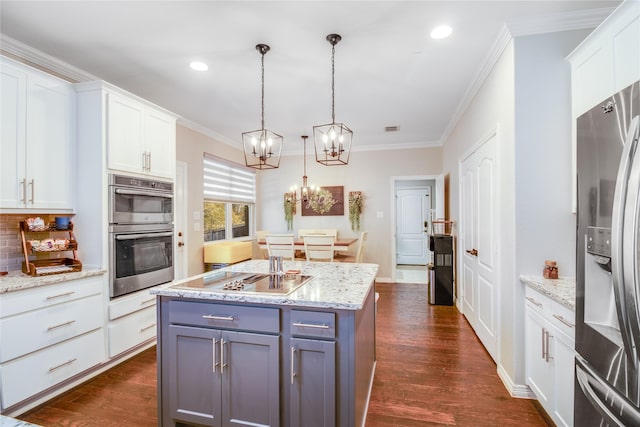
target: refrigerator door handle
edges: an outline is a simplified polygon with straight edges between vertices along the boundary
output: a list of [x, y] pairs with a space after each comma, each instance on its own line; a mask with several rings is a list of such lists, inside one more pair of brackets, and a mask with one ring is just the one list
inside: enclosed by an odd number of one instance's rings
[[[638, 143], [638, 131], [640, 116], [635, 116], [632, 121], [627, 134], [618, 172], [614, 194], [612, 218], [611, 255], [611, 268], [612, 280], [616, 304], [616, 309], [626, 356], [629, 362], [636, 368], [638, 367], [638, 354], [634, 337], [640, 338], [640, 329], [638, 308], [635, 304], [636, 298], [636, 291], [635, 286], [626, 286], [624, 262], [623, 256], [624, 252], [623, 247], [624, 241], [625, 213], [626, 207], [635, 209], [635, 205], [627, 205], [630, 190], [637, 192], [639, 187], [629, 188], [632, 169], [636, 169], [633, 164], [634, 157]], [[632, 281], [633, 274], [627, 278]]]
[[640, 412], [615, 390], [602, 380], [585, 365], [576, 358], [576, 380], [580, 388], [585, 396], [597, 411], [604, 419], [603, 421], [610, 426], [627, 427], [633, 425], [635, 426], [640, 425]]

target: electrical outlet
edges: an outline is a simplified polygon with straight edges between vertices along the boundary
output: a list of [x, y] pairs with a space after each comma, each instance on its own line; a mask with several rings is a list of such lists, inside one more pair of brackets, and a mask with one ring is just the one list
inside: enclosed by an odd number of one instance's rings
[[193, 225], [193, 229], [195, 232], [199, 232], [200, 230], [200, 223], [198, 222], [194, 222]]

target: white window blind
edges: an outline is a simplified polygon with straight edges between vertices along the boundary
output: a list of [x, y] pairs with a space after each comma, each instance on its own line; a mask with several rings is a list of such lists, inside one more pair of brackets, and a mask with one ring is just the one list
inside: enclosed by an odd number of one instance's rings
[[254, 170], [216, 157], [205, 153], [203, 167], [204, 199], [209, 200], [232, 202], [244, 202], [255, 203], [256, 196], [255, 183], [256, 174]]

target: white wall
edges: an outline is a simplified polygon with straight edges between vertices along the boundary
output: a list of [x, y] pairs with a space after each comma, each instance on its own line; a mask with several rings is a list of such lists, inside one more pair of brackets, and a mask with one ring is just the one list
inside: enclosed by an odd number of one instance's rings
[[[347, 166], [324, 166], [315, 161], [312, 144], [307, 142], [307, 175], [309, 185], [330, 186], [344, 186], [345, 199], [349, 191], [362, 191], [364, 196], [360, 230], [369, 232], [363, 261], [379, 264], [378, 278], [388, 278], [392, 275], [391, 252], [393, 235], [391, 228], [392, 196], [393, 192], [391, 176], [439, 175], [441, 170], [441, 148], [412, 149], [391, 151], [352, 152]], [[279, 169], [259, 172], [258, 201], [258, 229], [274, 232], [287, 232], [284, 218], [283, 203], [284, 194], [293, 184], [302, 185], [303, 165], [302, 156], [288, 156], [282, 158]], [[300, 228], [337, 228], [339, 236], [356, 236], [360, 232], [352, 231], [348, 217], [348, 201], [345, 200], [345, 215], [340, 217], [336, 216], [301, 216], [299, 207], [293, 223], [294, 232]]]
[[575, 225], [571, 214], [570, 137], [571, 114], [570, 107], [570, 68], [563, 58], [587, 35], [583, 30], [515, 38], [508, 43], [489, 75], [445, 143], [443, 150], [443, 171], [450, 176], [451, 219], [459, 223], [459, 162], [473, 145], [497, 128], [498, 187], [498, 201], [497, 220], [500, 225], [498, 286], [498, 319], [499, 347], [497, 364], [503, 378], [515, 386], [524, 385], [524, 287], [518, 279], [520, 274], [541, 274], [545, 259], [557, 259], [568, 274], [576, 268], [573, 262]]

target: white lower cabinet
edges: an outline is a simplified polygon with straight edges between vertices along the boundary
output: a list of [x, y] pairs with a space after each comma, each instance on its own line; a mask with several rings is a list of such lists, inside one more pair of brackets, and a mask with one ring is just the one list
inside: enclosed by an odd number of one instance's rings
[[0, 334], [2, 341], [0, 352], [0, 401], [4, 410], [104, 362], [106, 358], [104, 327], [104, 302], [103, 298], [104, 276], [96, 276], [7, 293], [0, 300]]
[[575, 314], [570, 310], [547, 297], [527, 287], [526, 296], [527, 300], [526, 307], [525, 333], [526, 339], [526, 382], [536, 396], [538, 400], [557, 426], [573, 426], [574, 371], [575, 361], [575, 342], [574, 322]]
[[150, 340], [155, 339], [156, 335], [156, 307], [155, 305], [156, 297], [149, 294], [148, 290], [144, 290], [136, 293], [118, 298], [110, 303], [109, 308], [108, 343], [108, 352], [110, 358], [118, 355]]

